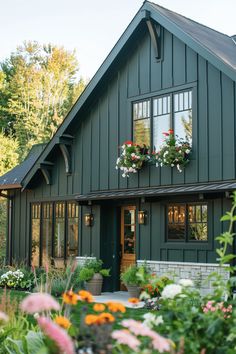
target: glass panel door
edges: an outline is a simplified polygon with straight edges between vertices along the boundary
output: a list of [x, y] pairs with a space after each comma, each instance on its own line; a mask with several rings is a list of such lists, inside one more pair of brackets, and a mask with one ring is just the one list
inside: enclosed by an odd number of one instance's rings
[[42, 208], [43, 208], [42, 213], [42, 266], [50, 265], [51, 263], [52, 249], [52, 218], [53, 204], [51, 203], [43, 203]]
[[41, 209], [41, 205], [37, 203], [35, 203], [31, 205], [31, 226], [32, 242], [31, 246], [32, 251], [31, 258], [31, 264], [35, 267], [39, 267], [40, 265], [40, 229]]

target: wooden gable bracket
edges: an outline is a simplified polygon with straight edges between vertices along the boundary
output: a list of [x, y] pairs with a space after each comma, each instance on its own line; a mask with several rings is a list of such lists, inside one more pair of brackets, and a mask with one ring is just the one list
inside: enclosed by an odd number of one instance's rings
[[59, 146], [63, 156], [65, 164], [66, 172], [67, 174], [71, 174], [71, 169], [72, 163], [71, 154], [69, 150], [69, 147], [65, 144], [60, 143]]
[[151, 40], [153, 47], [155, 55], [155, 57], [157, 61], [161, 59], [161, 42], [160, 44], [161, 38], [161, 26], [153, 21], [150, 15], [150, 11], [145, 10], [145, 18]]
[[40, 169], [45, 179], [47, 185], [51, 185], [51, 171], [52, 167], [54, 164], [54, 163], [47, 161], [43, 161], [45, 162], [40, 163]]

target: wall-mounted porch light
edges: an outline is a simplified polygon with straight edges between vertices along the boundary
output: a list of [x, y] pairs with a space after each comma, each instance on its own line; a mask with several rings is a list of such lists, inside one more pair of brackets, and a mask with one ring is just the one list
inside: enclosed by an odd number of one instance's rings
[[91, 227], [93, 223], [94, 217], [93, 218], [93, 214], [90, 213], [86, 213], [85, 215], [84, 213], [84, 222], [85, 226]]
[[138, 212], [138, 224], [144, 225], [146, 223], [147, 215], [146, 211], [141, 211], [143, 210], [139, 211]]

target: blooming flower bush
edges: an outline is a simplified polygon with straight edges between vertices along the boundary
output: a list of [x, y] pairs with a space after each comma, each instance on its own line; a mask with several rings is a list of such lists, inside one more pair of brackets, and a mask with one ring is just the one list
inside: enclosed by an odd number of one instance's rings
[[164, 142], [159, 151], [154, 151], [152, 154], [152, 159], [156, 164], [157, 167], [168, 166], [172, 167], [176, 167], [179, 172], [182, 172], [183, 167], [187, 165], [189, 161], [189, 156], [191, 152], [191, 147], [189, 142], [175, 136], [174, 132], [171, 128], [167, 133], [163, 133], [166, 137]]
[[116, 164], [116, 169], [120, 169], [122, 172], [122, 177], [129, 177], [130, 172], [131, 173], [137, 173], [138, 170], [142, 168], [143, 163], [149, 161], [150, 157], [148, 153], [148, 149], [145, 145], [141, 146], [135, 144], [131, 141], [125, 141], [121, 148], [121, 153], [120, 157], [118, 157]]
[[20, 287], [20, 285], [24, 277], [24, 273], [19, 270], [15, 270], [17, 271], [9, 271], [1, 275], [0, 280], [0, 286], [3, 287], [15, 288]]

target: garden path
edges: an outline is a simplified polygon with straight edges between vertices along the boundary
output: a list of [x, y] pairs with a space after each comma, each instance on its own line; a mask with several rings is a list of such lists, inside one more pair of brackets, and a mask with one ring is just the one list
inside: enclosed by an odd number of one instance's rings
[[[94, 296], [95, 302], [101, 303], [105, 303], [110, 301], [115, 302], [119, 302], [123, 304], [123, 305], [127, 307], [132, 308], [134, 307], [134, 305], [128, 302], [128, 300], [130, 297], [127, 291], [118, 291], [116, 292], [104, 292], [100, 295], [98, 296]], [[143, 307], [144, 303], [142, 302], [141, 302], [136, 305], [135, 306], [136, 308], [140, 308]]]

